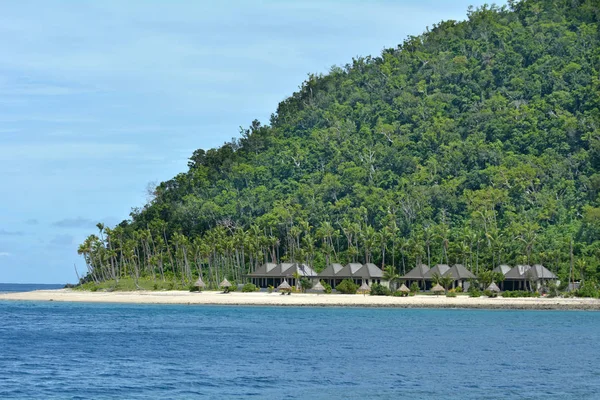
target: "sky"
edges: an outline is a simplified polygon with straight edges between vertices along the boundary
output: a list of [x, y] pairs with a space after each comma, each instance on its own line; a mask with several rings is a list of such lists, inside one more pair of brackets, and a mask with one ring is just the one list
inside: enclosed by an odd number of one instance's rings
[[384, 48], [395, 47], [410, 35], [417, 35], [441, 20], [465, 20], [469, 4], [478, 7], [486, 2], [478, 0], [343, 0], [293, 0], [218, 1], [98, 0], [94, 1], [22, 0], [0, 4], [0, 121], [0, 283], [76, 283], [75, 265], [83, 273], [86, 264], [77, 253], [78, 244], [96, 230], [98, 221], [111, 226], [129, 217], [130, 209], [145, 204], [148, 184], [162, 182], [186, 170], [187, 161], [195, 149], [218, 147], [256, 119], [266, 124], [279, 103], [298, 89], [309, 73], [327, 73], [333, 65], [343, 66], [357, 56], [380, 55]]

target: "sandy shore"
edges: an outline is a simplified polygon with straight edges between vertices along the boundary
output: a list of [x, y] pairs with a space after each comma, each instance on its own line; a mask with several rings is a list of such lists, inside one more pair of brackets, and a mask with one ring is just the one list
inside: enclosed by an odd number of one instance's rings
[[185, 291], [166, 291], [162, 292], [148, 291], [126, 292], [84, 292], [67, 289], [45, 290], [29, 292], [0, 294], [0, 300], [78, 302], [109, 303], [170, 304], [281, 306], [386, 307], [409, 308], [465, 308], [488, 309], [527, 309], [550, 310], [600, 310], [600, 299], [563, 298], [472, 298], [465, 296], [450, 298], [443, 296], [435, 296], [421, 295], [406, 297], [373, 296], [332, 294], [302, 294], [282, 295], [278, 293], [241, 293], [237, 292], [226, 294], [215, 292], [192, 293]]

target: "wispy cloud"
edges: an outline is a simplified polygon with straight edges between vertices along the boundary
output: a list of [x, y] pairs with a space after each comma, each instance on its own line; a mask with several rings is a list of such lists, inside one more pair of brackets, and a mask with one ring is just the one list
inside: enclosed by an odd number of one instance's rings
[[7, 252], [0, 252], [0, 257], [7, 257], [11, 256], [11, 253]]
[[55, 235], [50, 241], [50, 245], [55, 246], [62, 247], [71, 246], [74, 242], [74, 238], [72, 235], [66, 234], [58, 234], [60, 235]]
[[37, 225], [39, 224], [39, 220], [35, 219], [29, 219], [24, 222], [28, 225]]
[[88, 228], [95, 227], [96, 223], [92, 220], [81, 217], [77, 217], [75, 218], [68, 218], [57, 221], [52, 224], [53, 226], [61, 228]]
[[0, 229], [0, 236], [20, 236], [24, 235], [24, 232], [20, 231], [9, 231], [4, 229]]

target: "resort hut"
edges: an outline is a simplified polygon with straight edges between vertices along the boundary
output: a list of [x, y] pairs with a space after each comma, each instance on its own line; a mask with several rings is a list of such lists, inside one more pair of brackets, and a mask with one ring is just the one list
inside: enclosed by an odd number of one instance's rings
[[278, 264], [270, 263], [265, 263], [254, 272], [248, 274], [254, 284], [260, 287], [266, 287], [271, 286], [276, 287], [281, 284], [284, 280], [288, 280], [293, 285], [299, 284], [294, 277], [296, 272], [301, 278], [304, 277], [311, 279], [316, 278], [317, 274], [311, 267], [301, 263], [282, 263]]
[[365, 264], [355, 263], [348, 263], [337, 275], [340, 279], [340, 281], [344, 279], [349, 279], [353, 280], [357, 284], [363, 282], [367, 284], [376, 283], [382, 283], [383, 271], [374, 264], [370, 263]]
[[367, 283], [363, 282], [361, 286], [359, 287], [358, 291], [363, 293], [364, 296], [367, 293], [365, 292], [370, 292], [371, 289]]
[[459, 287], [463, 288], [465, 283], [470, 279], [476, 278], [475, 275], [468, 270], [461, 264], [455, 264], [454, 266], [444, 273], [443, 277], [449, 276], [453, 277], [452, 288]]
[[323, 280], [327, 283], [334, 289], [336, 285], [340, 283], [345, 277], [339, 276], [340, 272], [344, 269], [344, 265], [337, 263], [333, 263], [328, 265], [325, 269], [318, 274], [318, 278]]
[[429, 267], [424, 264], [419, 264], [414, 268], [406, 274], [399, 279], [406, 280], [406, 285], [411, 286], [415, 281], [420, 287], [420, 289], [425, 290], [425, 280], [424, 275], [429, 271]]
[[200, 290], [205, 288], [205, 286], [206, 286], [201, 277], [199, 277], [197, 281], [194, 283], [194, 287], [200, 288], [198, 289]]
[[285, 294], [286, 291], [289, 294], [291, 294], [291, 288], [292, 288], [287, 281], [288, 280], [284, 280], [280, 285], [278, 285], [277, 289], [283, 293], [281, 294]]
[[225, 278], [219, 285], [219, 287], [224, 288], [224, 292], [227, 293], [229, 292], [229, 288], [233, 285]]
[[498, 293], [500, 292], [500, 288], [498, 287], [496, 283], [492, 282], [488, 287], [487, 290], [491, 291], [492, 292]]
[[504, 288], [507, 290], [538, 290], [543, 285], [550, 281], [554, 281], [558, 279], [556, 275], [540, 264], [532, 266], [526, 265], [518, 265], [511, 269], [505, 276]]
[[511, 269], [511, 267], [509, 265], [503, 264], [496, 267], [491, 271], [496, 272], [502, 273], [505, 276]]
[[441, 292], [445, 292], [445, 290], [441, 285], [437, 284], [436, 285], [432, 287], [431, 291], [435, 293], [437, 295]]
[[426, 289], [432, 287], [433, 283], [432, 279], [433, 275], [437, 274], [441, 277], [443, 277], [445, 273], [449, 271], [451, 267], [445, 264], [437, 264], [426, 272], [424, 275], [424, 279], [426, 284]]

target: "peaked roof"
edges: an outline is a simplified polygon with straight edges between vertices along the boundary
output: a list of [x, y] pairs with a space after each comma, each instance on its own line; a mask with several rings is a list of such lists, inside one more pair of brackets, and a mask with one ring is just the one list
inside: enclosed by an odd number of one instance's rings
[[499, 272], [505, 275], [511, 270], [511, 267], [509, 266], [510, 265], [502, 264], [493, 269], [493, 272]]
[[254, 272], [247, 275], [253, 277], [291, 277], [296, 271], [300, 276], [309, 277], [316, 277], [317, 273], [310, 267], [304, 264], [296, 263], [283, 263], [279, 264], [269, 263], [265, 263]]
[[451, 275], [454, 280], [461, 280], [475, 278], [475, 275], [468, 270], [461, 264], [455, 264], [454, 266], [445, 272], [443, 276], [449, 276]]
[[324, 286], [319, 282], [317, 282], [312, 288], [312, 290], [323, 291], [325, 290]]
[[430, 270], [428, 266], [424, 264], [419, 264], [421, 265], [418, 265], [410, 271], [405, 275], [400, 278], [403, 279], [411, 279], [409, 280], [423, 279], [426, 272]]
[[370, 291], [371, 289], [367, 284], [363, 282], [363, 284], [359, 287], [358, 291]]
[[233, 285], [225, 278], [219, 285], [219, 287], [230, 287]]
[[195, 287], [204, 288], [205, 286], [205, 284], [201, 278], [198, 278], [198, 279], [194, 284]]
[[266, 275], [272, 271], [273, 269], [277, 268], [278, 264], [274, 263], [265, 263], [258, 268], [253, 272], [247, 275], [250, 276], [259, 276]]
[[288, 280], [284, 280], [277, 288], [278, 289], [291, 289], [291, 287], [287, 281]]
[[450, 268], [448, 265], [444, 264], [437, 264], [437, 265], [430, 269], [424, 274], [424, 278], [426, 279], [430, 279], [431, 278], [433, 274], [439, 274], [440, 276], [444, 276], [444, 275]]
[[383, 272], [375, 264], [369, 263], [365, 264], [353, 263], [349, 263], [335, 276], [345, 278], [361, 278], [365, 279], [374, 278], [380, 278], [383, 276]]
[[340, 271], [344, 268], [344, 266], [338, 263], [332, 263], [319, 273], [319, 277], [336, 277]]
[[398, 290], [398, 291], [403, 292], [410, 292], [410, 289], [404, 284], [402, 284]]
[[536, 280], [545, 279], [557, 279], [557, 276], [540, 264], [537, 264], [532, 267], [528, 265], [518, 265], [513, 268], [505, 275], [505, 279], [511, 280], [530, 279]]

